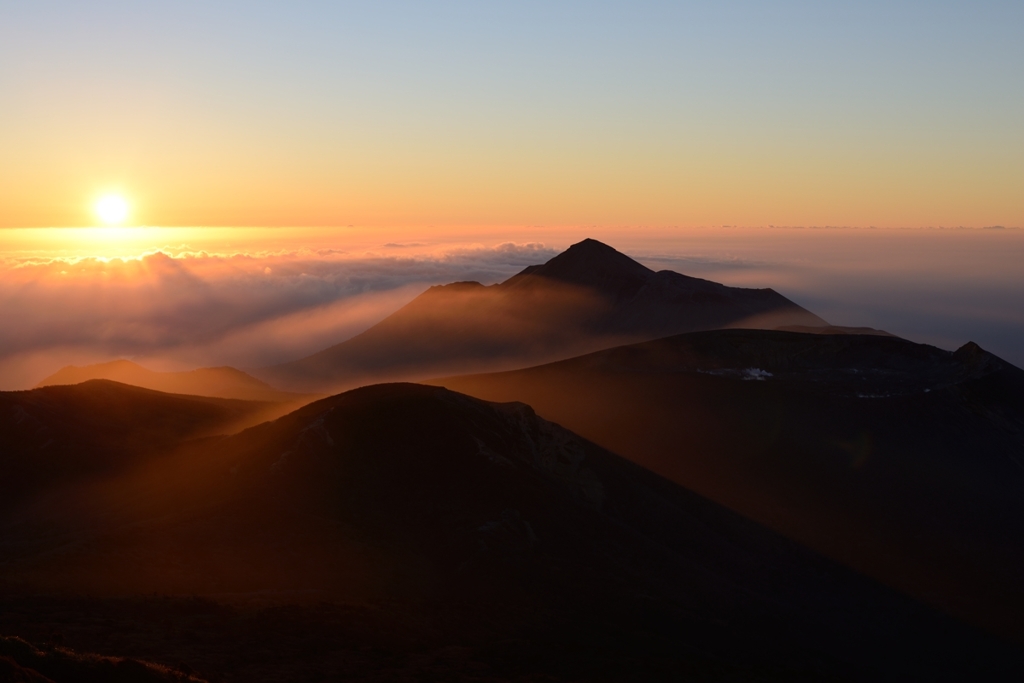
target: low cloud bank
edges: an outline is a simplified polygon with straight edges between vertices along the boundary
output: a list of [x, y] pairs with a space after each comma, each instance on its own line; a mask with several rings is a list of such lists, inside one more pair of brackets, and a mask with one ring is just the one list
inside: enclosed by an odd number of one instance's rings
[[334, 250], [308, 250], [271, 254], [150, 253], [138, 259], [8, 260], [0, 268], [0, 319], [10, 322], [0, 327], [0, 389], [28, 388], [63, 365], [90, 363], [121, 357], [132, 358], [154, 369], [186, 369], [198, 366], [256, 367], [295, 359], [357, 334], [411, 300], [430, 285], [460, 280], [476, 280], [489, 284], [507, 278], [528, 265], [548, 260], [557, 252], [542, 245], [505, 243], [494, 247], [453, 247], [437, 252], [353, 255]]
[[903, 245], [899, 247], [867, 243], [876, 249], [853, 250], [803, 251], [765, 259], [753, 254], [721, 258], [663, 255], [638, 256], [638, 260], [655, 269], [670, 269], [737, 287], [771, 287], [834, 325], [874, 327], [919, 343], [928, 343], [951, 351], [970, 341], [1024, 369], [1024, 272], [1018, 264], [1024, 260], [1024, 236], [1016, 241], [979, 249], [979, 242], [966, 242], [929, 253]]
[[[262, 244], [228, 249], [210, 239], [204, 243], [208, 252], [181, 242], [139, 258], [122, 260], [50, 258], [44, 253], [10, 249], [0, 259], [0, 390], [28, 388], [61, 367], [130, 358], [154, 370], [180, 370], [219, 365], [253, 368], [294, 360], [354, 336], [414, 298], [430, 285], [475, 279], [486, 284], [502, 281], [528, 265], [543, 263], [562, 250], [526, 239], [552, 239], [561, 248], [590, 234], [581, 228], [577, 234], [510, 232], [493, 237], [498, 246], [465, 245], [380, 236], [372, 243], [330, 235], [319, 241], [281, 231], [268, 232]], [[647, 235], [630, 231], [592, 234], [655, 269], [668, 269], [734, 286], [771, 287], [835, 325], [878, 327], [912, 340], [953, 349], [970, 340], [1024, 368], [1024, 232], [1013, 230], [934, 231], [860, 230], [721, 229]], [[53, 254], [68, 234], [58, 233], [48, 250]], [[221, 240], [248, 244], [241, 231]], [[322, 248], [291, 249], [288, 244], [302, 241]]]

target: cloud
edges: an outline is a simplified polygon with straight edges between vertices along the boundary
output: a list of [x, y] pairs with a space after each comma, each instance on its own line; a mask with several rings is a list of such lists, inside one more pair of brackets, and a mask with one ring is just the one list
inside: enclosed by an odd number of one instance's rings
[[557, 252], [542, 245], [505, 243], [494, 246], [462, 246], [400, 254], [367, 252], [359, 256], [332, 249], [255, 253], [212, 254], [201, 251], [154, 252], [135, 259], [7, 259], [0, 267], [0, 319], [12, 322], [0, 327], [0, 390], [26, 387], [66, 364], [131, 357], [163, 370], [215, 365], [252, 367], [292, 360], [353, 336], [411, 300], [430, 285], [472, 279], [488, 284], [505, 279], [526, 266], [548, 260]]
[[792, 242], [765, 238], [747, 248], [720, 247], [707, 254], [656, 252], [637, 254], [638, 260], [655, 269], [669, 269], [733, 286], [750, 287], [771, 287], [835, 325], [875, 327], [914, 341], [954, 349], [971, 340], [1019, 367], [1024, 367], [1024, 281], [1019, 264], [1024, 242], [1011, 230], [999, 241], [993, 241], [1002, 231], [983, 233], [979, 230], [944, 232], [907, 231], [847, 232], [829, 240], [825, 230], [816, 241]]
[[[216, 236], [203, 240], [170, 235], [160, 250], [132, 259], [52, 258], [74, 234], [55, 232], [48, 251], [20, 245], [18, 233], [6, 236], [6, 257], [0, 252], [0, 389], [27, 388], [66, 364], [88, 364], [127, 356], [153, 369], [172, 370], [217, 365], [253, 368], [294, 360], [351, 337], [401, 307], [430, 285], [468, 280], [492, 284], [554, 256], [559, 251], [539, 242], [508, 242], [490, 244], [428, 243], [420, 239], [348, 239], [340, 250], [334, 237], [319, 240], [286, 231], [268, 231], [262, 241]], [[595, 235], [655, 269], [668, 269], [734, 286], [771, 287], [834, 324], [877, 327], [910, 339], [952, 349], [970, 340], [1024, 368], [1024, 284], [1019, 263], [1024, 243], [1020, 230], [749, 230], [695, 230], [646, 240], [629, 234]], [[543, 236], [564, 246], [583, 236], [547, 231]], [[225, 246], [241, 242], [246, 250]]]

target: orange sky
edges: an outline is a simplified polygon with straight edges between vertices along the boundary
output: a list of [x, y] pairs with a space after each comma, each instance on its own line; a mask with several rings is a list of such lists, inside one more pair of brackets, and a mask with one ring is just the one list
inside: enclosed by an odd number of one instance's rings
[[[754, 139], [746, 149], [679, 149], [683, 143], [656, 145], [642, 139], [617, 150], [599, 142], [558, 142], [508, 153], [485, 140], [476, 150], [472, 141], [454, 139], [448, 149], [421, 149], [414, 144], [385, 160], [371, 143], [361, 150], [323, 150], [323, 158], [295, 159], [300, 154], [280, 143], [262, 159], [254, 159], [243, 141], [215, 143], [192, 156], [181, 156], [170, 137], [148, 152], [155, 160], [113, 163], [105, 157], [124, 154], [124, 142], [111, 138], [108, 149], [85, 153], [71, 145], [57, 157], [28, 149], [14, 150], [16, 162], [0, 169], [0, 224], [10, 227], [95, 225], [91, 206], [104, 191], [122, 192], [132, 205], [131, 225], [315, 226], [344, 225], [414, 226], [443, 225], [641, 225], [652, 227], [730, 225], [755, 226], [877, 226], [884, 227], [1024, 225], [1024, 175], [1019, 158], [1007, 159], [989, 150], [965, 151], [944, 162], [942, 150], [856, 149], [856, 140], [846, 149], [775, 149]], [[335, 140], [325, 140], [325, 147], [340, 146]]]
[[649, 227], [729, 225], [961, 226], [1024, 225], [1024, 92], [1019, 86], [1024, 60], [1019, 33], [1024, 14], [1019, 3], [858, 3], [851, 6], [740, 2], [718, 7], [651, 0], [639, 3], [526, 2], [503, 6], [458, 2], [439, 5], [289, 7], [225, 1], [214, 6], [192, 0], [147, 7], [102, 0], [88, 4], [57, 1], [4, 6], [0, 13], [0, 227], [91, 226], [91, 206], [100, 193], [119, 190], [133, 202], [133, 225], [214, 226], [644, 225]]

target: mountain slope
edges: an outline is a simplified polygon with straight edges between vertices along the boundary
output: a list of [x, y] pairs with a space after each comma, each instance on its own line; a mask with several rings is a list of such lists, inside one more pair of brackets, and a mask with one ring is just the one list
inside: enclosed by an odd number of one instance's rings
[[489, 286], [468, 282], [433, 287], [385, 320], [359, 335], [309, 357], [258, 371], [258, 375], [277, 385], [302, 391], [334, 391], [370, 382], [396, 379], [413, 380], [442, 374], [504, 369], [566, 357], [631, 341], [650, 339], [681, 332], [735, 326], [774, 328], [781, 325], [825, 326], [826, 322], [772, 290], [734, 288], [668, 271], [655, 272], [606, 245], [588, 238], [542, 265], [532, 266], [501, 284]]
[[488, 400], [528, 402], [544, 415], [670, 479], [772, 527], [840, 561], [943, 608], [1024, 642], [1019, 616], [1024, 609], [1024, 383], [1024, 372], [970, 344], [953, 353], [892, 337], [859, 335], [817, 335], [751, 330], [724, 330], [675, 336], [518, 371], [438, 380], [438, 384]]
[[[424, 641], [473, 649], [476, 674], [504, 680], [542, 673], [568, 680], [678, 680], [680, 675], [706, 680], [956, 680], [972, 676], [1004, 681], [1021, 672], [1022, 655], [807, 551], [536, 416], [525, 404], [492, 405], [434, 387], [383, 384], [335, 396], [229, 438], [195, 443], [132, 475], [86, 486], [62, 499], [66, 508], [30, 509], [4, 519], [0, 579], [33, 595], [48, 591], [101, 595], [254, 593], [284, 601], [359, 600], [382, 606], [377, 617], [343, 626], [353, 635], [311, 655], [322, 662], [385, 632], [414, 652]], [[280, 678], [274, 644], [263, 642], [230, 665], [248, 681]], [[304, 625], [311, 634], [336, 626]]]
[[95, 379], [104, 379], [167, 393], [260, 401], [294, 402], [304, 399], [302, 395], [281, 391], [239, 370], [229, 367], [205, 368], [182, 372], [158, 372], [150, 370], [128, 360], [116, 360], [110, 362], [85, 366], [67, 366], [38, 383], [37, 387], [57, 385], [71, 385]]
[[279, 415], [279, 405], [270, 403], [167, 394], [104, 380], [92, 380], [78, 385], [46, 387], [27, 391], [0, 392], [0, 508], [6, 508], [23, 498], [31, 496], [59, 482], [74, 482], [82, 478], [115, 472], [170, 451], [189, 440], [236, 431]]

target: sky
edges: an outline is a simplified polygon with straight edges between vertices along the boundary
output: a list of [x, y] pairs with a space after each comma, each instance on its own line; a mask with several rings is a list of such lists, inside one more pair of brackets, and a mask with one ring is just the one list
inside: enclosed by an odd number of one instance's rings
[[[264, 2], [0, 0], [0, 390], [27, 388], [62, 366], [128, 357], [160, 370], [219, 365], [254, 367], [295, 359], [362, 331], [431, 285], [460, 280], [499, 281], [587, 236], [602, 240], [645, 263], [738, 286], [773, 288], [836, 324], [872, 326], [951, 350], [970, 339], [1024, 368], [1024, 51], [1024, 4], [1018, 1], [780, 2]], [[97, 227], [94, 203], [109, 192], [124, 196], [131, 210], [123, 227]]]
[[134, 224], [167, 226], [630, 225], [675, 229], [714, 225], [898, 227], [1024, 225], [1024, 40], [1024, 4], [1017, 1], [792, 2], [531, 1], [507, 2], [264, 2], [0, 0], [0, 227], [89, 226], [92, 201], [102, 192], [119, 191], [131, 199]]

